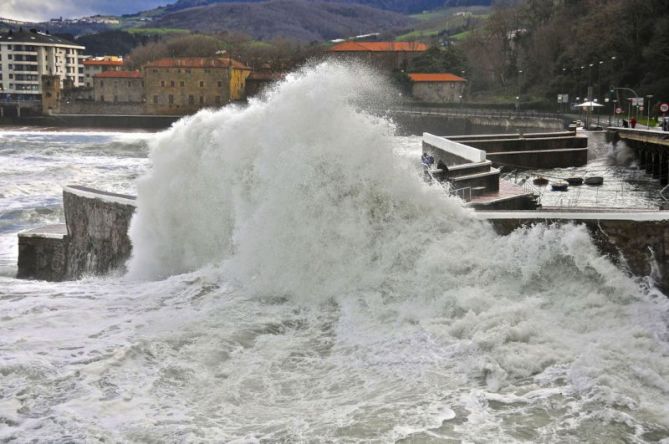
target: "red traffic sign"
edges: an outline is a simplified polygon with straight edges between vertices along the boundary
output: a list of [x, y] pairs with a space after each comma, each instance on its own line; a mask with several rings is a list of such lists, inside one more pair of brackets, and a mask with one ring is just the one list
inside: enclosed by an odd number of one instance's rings
[[664, 103], [660, 104], [660, 111], [664, 113], [668, 112], [669, 110], [669, 104], [667, 103]]
[[623, 110], [621, 107], [617, 107], [615, 110], [616, 114], [622, 114]]

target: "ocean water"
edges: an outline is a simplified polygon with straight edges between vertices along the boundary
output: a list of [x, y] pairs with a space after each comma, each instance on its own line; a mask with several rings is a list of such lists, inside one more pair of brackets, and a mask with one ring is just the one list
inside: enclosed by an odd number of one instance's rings
[[[420, 149], [415, 139], [395, 137], [394, 124], [365, 112], [365, 102], [388, 91], [362, 68], [326, 63], [293, 74], [265, 96], [246, 107], [203, 111], [158, 134], [3, 131], [0, 138], [0, 441], [22, 442], [669, 442], [669, 301], [646, 279], [629, 277], [598, 253], [584, 228], [576, 226], [527, 228], [501, 238], [454, 199], [422, 181], [417, 161]], [[139, 208], [130, 230], [135, 251], [124, 273], [63, 283], [14, 280], [17, 230], [63, 219], [59, 209], [61, 185], [73, 182], [138, 196]]]

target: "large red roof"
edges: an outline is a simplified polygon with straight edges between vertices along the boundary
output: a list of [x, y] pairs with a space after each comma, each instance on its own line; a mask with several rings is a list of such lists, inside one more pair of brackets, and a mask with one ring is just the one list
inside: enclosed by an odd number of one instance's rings
[[142, 78], [143, 76], [140, 71], [107, 71], [95, 75], [94, 78]]
[[416, 82], [466, 82], [465, 79], [453, 74], [449, 73], [410, 73], [409, 76], [411, 81]]
[[164, 58], [149, 62], [143, 67], [148, 68], [206, 68], [210, 67], [217, 68], [226, 68], [231, 67], [241, 69], [251, 69], [240, 62], [230, 58], [186, 57], [182, 58]]
[[426, 44], [419, 42], [372, 42], [346, 41], [334, 45], [328, 50], [332, 52], [420, 52], [425, 51], [429, 48]]
[[121, 66], [123, 65], [123, 61], [119, 60], [84, 60], [82, 65], [89, 66]]

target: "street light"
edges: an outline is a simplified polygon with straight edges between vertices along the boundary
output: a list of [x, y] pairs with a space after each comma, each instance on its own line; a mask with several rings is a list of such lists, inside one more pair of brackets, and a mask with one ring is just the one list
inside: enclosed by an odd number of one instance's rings
[[520, 102], [520, 97], [518, 96], [515, 97], [516, 101], [516, 111], [519, 111], [519, 107], [520, 105], [519, 100]]
[[646, 98], [648, 98], [648, 109], [647, 116], [648, 114], [647, 122], [647, 126], [649, 130], [650, 128], [650, 118], [651, 104], [651, 100], [653, 97], [652, 93], [648, 95], [646, 95]]

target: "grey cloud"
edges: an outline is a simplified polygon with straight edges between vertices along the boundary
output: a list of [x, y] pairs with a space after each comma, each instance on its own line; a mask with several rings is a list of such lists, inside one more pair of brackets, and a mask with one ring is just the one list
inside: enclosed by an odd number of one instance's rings
[[0, 17], [30, 21], [41, 21], [57, 17], [78, 17], [99, 14], [110, 14], [117, 15], [136, 12], [175, 2], [173, 0], [0, 0]]

